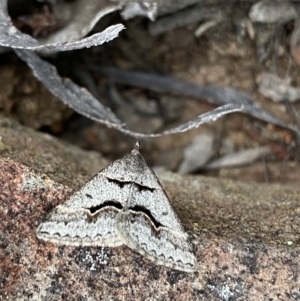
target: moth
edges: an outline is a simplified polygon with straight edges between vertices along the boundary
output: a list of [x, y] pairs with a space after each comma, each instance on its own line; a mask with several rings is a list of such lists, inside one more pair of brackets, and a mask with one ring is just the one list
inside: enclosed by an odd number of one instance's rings
[[101, 171], [85, 184], [80, 190], [76, 192], [65, 202], [57, 206], [44, 222], [40, 224], [37, 230], [38, 238], [55, 243], [79, 246], [97, 246], [116, 247], [124, 244], [158, 264], [189, 272], [196, 271], [196, 259], [192, 251], [187, 236], [177, 216], [170, 205], [168, 198], [158, 179], [152, 170], [146, 163], [139, 150], [139, 144], [137, 143], [130, 153], [121, 159], [115, 161]]

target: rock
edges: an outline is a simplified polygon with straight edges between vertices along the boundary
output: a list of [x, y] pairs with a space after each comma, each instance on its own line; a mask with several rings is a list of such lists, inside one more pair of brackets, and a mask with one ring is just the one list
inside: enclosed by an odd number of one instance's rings
[[0, 155], [4, 158], [8, 158], [23, 164], [31, 168], [36, 172], [41, 174], [45, 173], [55, 181], [64, 185], [76, 185], [79, 187], [83, 184], [85, 180], [92, 176], [109, 163], [97, 153], [84, 151], [77, 147], [58, 140], [51, 135], [39, 133], [29, 128], [22, 126], [18, 123], [10, 119], [1, 117], [0, 114]]
[[59, 128], [63, 121], [69, 117], [73, 112], [73, 111], [52, 94], [39, 82], [37, 80], [29, 69], [19, 66], [6, 65], [1, 67], [0, 72], [1, 93], [0, 100], [0, 110], [7, 116], [12, 116], [27, 126], [32, 128], [39, 129], [42, 127], [48, 127], [52, 129]]
[[171, 173], [160, 173], [158, 176], [166, 190], [174, 208], [189, 234], [198, 260], [199, 268], [196, 273], [187, 273], [156, 265], [125, 246], [115, 248], [62, 246], [37, 240], [36, 228], [50, 210], [67, 198], [72, 189], [76, 188], [103, 166], [103, 161], [99, 155], [76, 148], [47, 135], [35, 132], [7, 119], [1, 118], [0, 123], [1, 142], [0, 148], [0, 300], [194, 300], [298, 300], [300, 296], [299, 288], [300, 260], [299, 236], [300, 220], [300, 188], [277, 185], [262, 185], [194, 176], [182, 176]]

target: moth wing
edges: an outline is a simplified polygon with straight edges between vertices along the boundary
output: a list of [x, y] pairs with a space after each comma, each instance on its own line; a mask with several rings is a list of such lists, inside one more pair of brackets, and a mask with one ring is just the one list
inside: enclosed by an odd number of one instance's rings
[[122, 245], [122, 243], [116, 231], [115, 226], [116, 217], [119, 210], [113, 207], [108, 206], [91, 215], [89, 211], [85, 209], [70, 210], [62, 206], [58, 206], [50, 216], [48, 220], [40, 224], [37, 230], [37, 234], [38, 238], [48, 241], [69, 245], [82, 246], [80, 245], [89, 246], [95, 245], [102, 246], [107, 246], [112, 247]]
[[56, 207], [53, 211], [47, 218], [45, 222], [41, 223], [37, 230], [37, 236], [46, 241], [50, 241], [70, 245], [91, 245], [108, 246], [112, 247], [121, 245], [122, 242], [116, 231], [115, 226], [116, 216], [123, 207], [126, 199], [124, 195], [129, 194], [130, 188], [130, 184], [123, 185], [122, 187], [116, 182], [110, 180], [103, 176], [100, 172], [88, 182], [78, 191], [71, 196], [67, 201]]
[[145, 213], [130, 210], [127, 212], [120, 212], [118, 218], [117, 229], [125, 244], [158, 264], [168, 266], [175, 269], [193, 273], [196, 269], [196, 259], [191, 249], [191, 246], [187, 240], [187, 235], [183, 232], [178, 232], [162, 226], [156, 227], [151, 220]]

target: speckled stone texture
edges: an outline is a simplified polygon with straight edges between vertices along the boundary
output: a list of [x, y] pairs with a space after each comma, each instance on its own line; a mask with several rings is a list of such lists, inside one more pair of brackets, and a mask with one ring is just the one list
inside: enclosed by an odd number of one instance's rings
[[[95, 173], [94, 169], [85, 167], [89, 164], [99, 168], [103, 167], [103, 161], [94, 153], [82, 151], [46, 135], [40, 134], [22, 127], [13, 121], [0, 119], [0, 148], [0, 300], [84, 300], [88, 301], [109, 300], [260, 300], [300, 300], [300, 188], [286, 186], [249, 184], [195, 176], [181, 176], [169, 173], [162, 173], [158, 175], [170, 198], [171, 203], [189, 234], [200, 267], [196, 273], [186, 273], [155, 265], [144, 257], [126, 247], [109, 248], [60, 246], [38, 240], [36, 236], [36, 228], [50, 210], [67, 198], [72, 190]], [[49, 160], [41, 160], [46, 152]], [[79, 160], [85, 156], [85, 164]]]

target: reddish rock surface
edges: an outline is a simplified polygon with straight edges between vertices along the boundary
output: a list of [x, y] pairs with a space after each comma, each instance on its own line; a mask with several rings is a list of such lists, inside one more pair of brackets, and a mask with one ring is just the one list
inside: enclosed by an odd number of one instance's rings
[[[0, 187], [0, 300], [182, 300], [300, 300], [300, 217], [300, 189], [276, 185], [260, 185], [193, 176], [184, 177], [169, 173], [163, 173], [158, 175], [170, 198], [171, 202], [189, 234], [198, 260], [199, 267], [197, 273], [186, 273], [155, 265], [144, 257], [126, 247], [113, 248], [60, 246], [38, 240], [36, 236], [36, 228], [50, 210], [67, 198], [71, 191], [94, 173], [93, 169], [86, 169], [87, 163], [81, 165], [79, 158], [87, 157], [86, 162], [100, 169], [101, 161], [96, 155], [76, 149], [46, 135], [36, 133], [7, 120], [5, 129], [1, 119]], [[39, 159], [47, 152], [49, 158], [48, 162]], [[13, 139], [21, 134], [23, 139]], [[53, 163], [54, 169], [50, 169]]]

